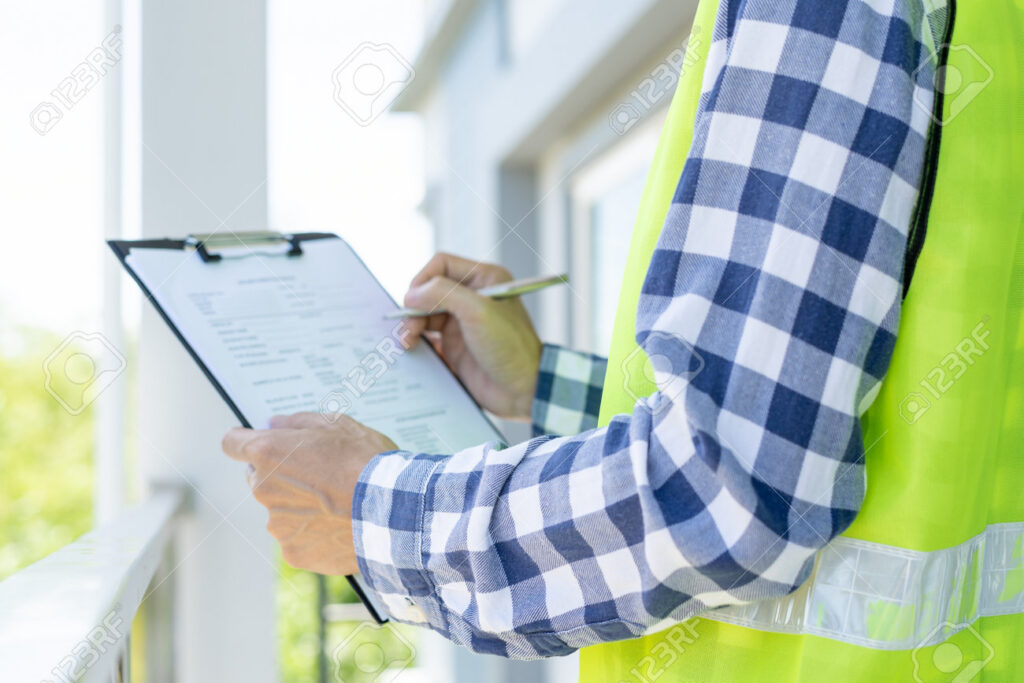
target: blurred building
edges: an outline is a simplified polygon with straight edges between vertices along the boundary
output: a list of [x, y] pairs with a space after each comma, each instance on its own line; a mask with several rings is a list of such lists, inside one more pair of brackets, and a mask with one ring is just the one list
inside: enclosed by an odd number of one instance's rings
[[[411, 63], [415, 73], [392, 105], [392, 110], [419, 112], [425, 124], [426, 195], [423, 209], [433, 227], [437, 249], [503, 264], [519, 277], [568, 271], [571, 287], [550, 289], [526, 299], [543, 339], [607, 355], [617, 298], [634, 220], [646, 175], [680, 70], [691, 64], [686, 44], [697, 2], [674, 0], [437, 0], [427, 15], [427, 34], [419, 55]], [[576, 657], [537, 663], [501, 663], [455, 651], [446, 653], [454, 681], [513, 681], [528, 676], [535, 681], [575, 681]], [[511, 439], [528, 436], [521, 425], [504, 425]]]
[[529, 300], [546, 339], [606, 354], [625, 256], [645, 177], [680, 69], [690, 63], [685, 47], [697, 1], [643, 0], [624, 2], [585, 0], [437, 0], [428, 19], [428, 33], [423, 49], [414, 62], [415, 76], [394, 102], [393, 110], [420, 112], [426, 125], [426, 211], [434, 227], [437, 248], [504, 264], [519, 276], [569, 271], [572, 287], [548, 291]]

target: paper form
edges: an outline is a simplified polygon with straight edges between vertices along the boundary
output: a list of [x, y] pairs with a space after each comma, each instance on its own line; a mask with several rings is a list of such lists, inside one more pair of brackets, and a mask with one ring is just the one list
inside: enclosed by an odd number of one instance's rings
[[502, 437], [426, 342], [407, 352], [400, 344], [398, 323], [381, 318], [397, 306], [347, 244], [340, 237], [302, 241], [303, 255], [294, 257], [261, 253], [243, 248], [219, 261], [206, 263], [192, 251], [133, 247], [125, 260], [253, 428], [266, 428], [271, 415], [308, 411], [330, 414], [342, 412], [390, 437], [403, 450], [433, 453], [450, 453]]

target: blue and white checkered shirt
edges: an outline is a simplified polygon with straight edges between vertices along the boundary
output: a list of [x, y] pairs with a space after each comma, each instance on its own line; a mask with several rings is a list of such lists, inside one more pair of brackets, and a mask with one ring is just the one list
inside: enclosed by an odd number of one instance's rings
[[712, 608], [783, 596], [808, 579], [816, 552], [851, 523], [865, 494], [864, 449], [859, 418], [877, 392], [895, 345], [908, 236], [923, 177], [934, 93], [935, 49], [946, 23], [945, 4], [918, 0], [722, 0], [713, 35], [690, 152], [644, 283], [637, 313], [637, 341], [653, 360], [658, 391], [603, 428], [595, 429], [604, 361], [546, 347], [533, 414], [539, 428], [572, 436], [543, 436], [503, 450], [488, 444], [446, 456], [398, 452], [378, 455], [362, 473], [354, 501], [354, 535], [361, 573], [396, 620], [423, 624], [476, 651], [518, 658], [558, 655], [595, 643], [637, 637]]

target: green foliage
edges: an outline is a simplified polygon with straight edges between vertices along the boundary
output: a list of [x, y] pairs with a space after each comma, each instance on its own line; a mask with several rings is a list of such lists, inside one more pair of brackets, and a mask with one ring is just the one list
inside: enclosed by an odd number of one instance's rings
[[[327, 625], [326, 680], [331, 682], [362, 683], [381, 679], [381, 670], [385, 668], [400, 668], [410, 665], [415, 656], [415, 636], [412, 629], [399, 625], [381, 627], [363, 622], [340, 622]], [[317, 576], [311, 573], [293, 569], [281, 560], [277, 592], [279, 653], [281, 658], [282, 680], [292, 683], [316, 683], [318, 679], [319, 624], [317, 614]], [[327, 603], [353, 603], [359, 601], [345, 578], [336, 576], [327, 578]]]
[[[74, 417], [47, 391], [43, 365], [48, 355], [62, 342], [58, 336], [38, 331], [20, 331], [17, 337], [18, 351], [0, 355], [0, 580], [74, 541], [92, 527], [93, 457], [93, 413], [89, 407]], [[319, 683], [319, 625], [316, 575], [295, 569], [279, 560], [280, 574], [277, 584], [278, 643], [282, 680], [291, 683]], [[397, 636], [390, 628], [380, 629], [348, 622], [329, 625], [327, 633], [327, 680], [354, 683], [376, 679], [378, 661], [397, 666], [409, 661], [412, 637], [406, 630]], [[356, 597], [343, 577], [328, 577], [328, 602], [356, 602]], [[53, 375], [54, 390], [73, 396], [74, 387], [66, 387], [67, 379]]]
[[327, 658], [329, 681], [343, 681], [347, 683], [361, 683], [382, 680], [391, 680], [395, 677], [381, 673], [387, 669], [401, 669], [412, 665], [416, 654], [413, 629], [402, 625], [388, 624], [382, 627], [364, 622], [344, 622], [331, 625], [328, 631]]
[[[21, 332], [22, 348], [15, 354], [0, 357], [0, 579], [44, 557], [77, 538], [91, 527], [93, 476], [93, 413], [88, 408], [76, 416], [70, 415], [46, 389], [43, 368], [44, 359], [60, 344], [61, 339], [46, 332]], [[57, 377], [57, 389], [67, 380]]]
[[276, 586], [278, 647], [282, 680], [291, 683], [318, 683], [318, 664], [317, 659], [319, 643], [317, 612], [317, 595], [316, 576], [308, 572], [294, 569], [278, 558], [279, 575]]

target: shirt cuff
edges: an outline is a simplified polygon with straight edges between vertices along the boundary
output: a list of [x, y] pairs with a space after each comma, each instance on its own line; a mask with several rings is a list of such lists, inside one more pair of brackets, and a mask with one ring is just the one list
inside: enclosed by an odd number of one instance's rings
[[606, 358], [553, 345], [545, 344], [542, 351], [536, 391], [532, 407], [532, 422], [534, 436], [547, 435], [573, 435], [595, 428], [597, 424], [607, 362]]
[[423, 570], [424, 518], [427, 486], [431, 476], [446, 456], [395, 451], [377, 455], [363, 470], [356, 485], [353, 501], [353, 540], [359, 568], [364, 584], [376, 594], [376, 602], [386, 610], [389, 617], [397, 621], [427, 626], [442, 632], [446, 631], [446, 620], [434, 589]]

